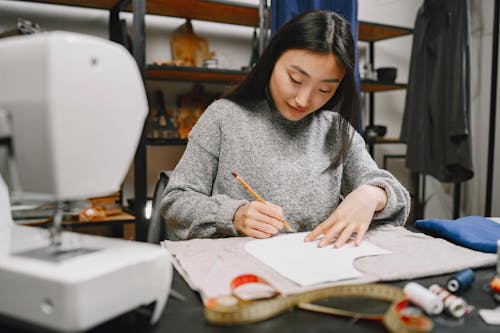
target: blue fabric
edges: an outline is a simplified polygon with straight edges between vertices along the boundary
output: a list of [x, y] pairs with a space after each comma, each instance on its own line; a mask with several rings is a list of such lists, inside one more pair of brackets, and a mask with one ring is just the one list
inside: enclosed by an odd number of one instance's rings
[[497, 223], [487, 218], [478, 216], [467, 216], [454, 220], [436, 219], [422, 220], [418, 220], [414, 223], [416, 228], [430, 235], [443, 238], [459, 245], [472, 249], [484, 252], [497, 253], [497, 242], [500, 238], [500, 224]]
[[[340, 15], [351, 24], [351, 30], [355, 43], [355, 48], [358, 37], [358, 0], [271, 0], [271, 33], [273, 34], [282, 25], [300, 13], [308, 10], [321, 9], [331, 10]], [[355, 82], [358, 95], [360, 95], [361, 89], [357, 49], [355, 52]], [[358, 112], [358, 123], [356, 126], [357, 131], [362, 134], [363, 132], [363, 126], [361, 114], [361, 108]]]

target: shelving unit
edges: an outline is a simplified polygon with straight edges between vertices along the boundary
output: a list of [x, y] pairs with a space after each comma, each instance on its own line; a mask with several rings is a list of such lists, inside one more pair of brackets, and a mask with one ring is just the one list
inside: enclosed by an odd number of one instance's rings
[[[407, 36], [413, 34], [413, 29], [390, 25], [377, 24], [366, 22], [360, 22], [359, 34], [360, 36], [360, 41], [368, 42], [369, 48], [369, 63], [373, 65], [375, 62], [375, 44], [376, 42], [393, 38]], [[369, 113], [368, 126], [375, 126], [375, 93], [401, 89], [406, 89], [406, 84], [402, 83], [384, 83], [368, 80], [361, 81], [362, 91], [369, 93]], [[413, 217], [421, 218], [421, 205], [419, 199], [419, 178], [418, 174], [412, 173], [411, 180], [415, 187]], [[372, 142], [367, 142], [370, 155], [374, 156], [374, 148], [376, 144], [404, 144], [399, 137], [385, 137], [376, 137]], [[405, 155], [391, 155], [391, 157], [403, 158]], [[384, 156], [384, 166], [386, 163], [386, 159]]]
[[[413, 33], [413, 29], [398, 26], [359, 21], [359, 41], [368, 42], [369, 48], [369, 63], [373, 65], [375, 58], [375, 42], [389, 39], [399, 37], [411, 35]], [[362, 80], [361, 85], [361, 91], [369, 93], [369, 113], [368, 126], [372, 126], [375, 124], [374, 120], [375, 116], [375, 92], [381, 92], [402, 89], [406, 89], [406, 84], [402, 83], [387, 83], [370, 80]], [[403, 143], [397, 138], [378, 137], [373, 141], [368, 143], [369, 154], [373, 156], [375, 144], [396, 143]]]

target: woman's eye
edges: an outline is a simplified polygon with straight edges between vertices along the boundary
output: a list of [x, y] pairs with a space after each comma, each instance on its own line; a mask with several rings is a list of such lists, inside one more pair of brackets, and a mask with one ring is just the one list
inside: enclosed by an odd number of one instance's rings
[[327, 94], [331, 92], [330, 90], [318, 89], [321, 93], [323, 93]]
[[296, 84], [300, 84], [301, 82], [295, 79], [290, 75], [289, 76], [290, 80], [294, 83]]

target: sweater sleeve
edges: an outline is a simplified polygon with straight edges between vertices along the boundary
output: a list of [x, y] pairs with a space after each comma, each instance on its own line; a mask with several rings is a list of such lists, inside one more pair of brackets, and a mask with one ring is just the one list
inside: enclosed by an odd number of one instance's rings
[[238, 208], [248, 202], [244, 200], [236, 200], [222, 194], [212, 195], [212, 187], [217, 173], [221, 138], [222, 136], [216, 108], [213, 103], [202, 115], [190, 133], [186, 150], [172, 174], [160, 204], [160, 211], [163, 218], [178, 239], [227, 237], [238, 235], [232, 223], [234, 214]]
[[390, 223], [396, 225], [404, 225], [409, 215], [410, 207], [410, 197], [408, 192], [392, 174], [386, 170], [379, 168], [366, 149], [365, 143], [362, 137], [355, 131], [350, 150], [343, 167], [342, 191], [342, 195], [345, 196], [358, 187], [366, 184], [380, 187], [385, 190], [387, 197], [387, 202], [385, 207], [380, 211], [375, 213], [374, 220], [380, 223]]

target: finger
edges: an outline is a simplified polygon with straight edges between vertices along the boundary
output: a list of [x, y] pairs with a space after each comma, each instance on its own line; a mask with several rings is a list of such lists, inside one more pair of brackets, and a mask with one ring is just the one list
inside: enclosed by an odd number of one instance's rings
[[260, 230], [251, 228], [252, 229], [246, 229], [246, 235], [255, 238], [260, 238], [258, 239], [268, 238], [272, 236], [271, 234], [264, 232]]
[[285, 217], [284, 215], [281, 207], [266, 201], [264, 204], [263, 209], [266, 213], [266, 215], [268, 215], [280, 221], [285, 221]]
[[325, 237], [318, 243], [318, 247], [323, 247], [331, 243], [338, 238], [339, 235], [346, 226], [346, 223], [342, 222], [338, 222], [330, 228], [325, 234]]
[[354, 230], [353, 229], [355, 228], [348, 226], [341, 232], [341, 233], [333, 245], [334, 248], [339, 248], [343, 246], [350, 238]]
[[360, 245], [363, 238], [366, 233], [368, 226], [364, 226], [360, 227], [357, 233], [355, 241], [355, 246], [359, 246]]
[[271, 226], [277, 230], [279, 230], [283, 228], [284, 226], [284, 222], [268, 216], [264, 216], [261, 222], [265, 223]]
[[248, 228], [256, 229], [272, 235], [278, 233], [281, 227], [282, 227], [282, 223], [256, 210], [252, 214], [250, 218], [248, 219], [246, 224]]
[[[281, 213], [280, 214], [276, 214], [276, 207], [278, 207], [280, 212], [281, 212], [281, 208], [277, 206], [271, 208], [271, 205], [259, 203], [261, 205], [256, 205], [255, 208], [259, 215], [254, 218], [261, 222], [271, 225], [278, 230], [283, 228], [284, 224], [284, 218]], [[281, 215], [282, 219], [279, 218]]]
[[304, 239], [305, 242], [310, 242], [315, 240], [318, 236], [322, 234], [321, 226], [319, 226], [314, 229], [314, 230], [307, 234], [305, 238]]
[[279, 229], [285, 229], [291, 232], [295, 231], [288, 223], [284, 215], [281, 207], [268, 202], [266, 202], [266, 207], [263, 208], [266, 209], [266, 215], [267, 215], [273, 218], [272, 224]]
[[264, 216], [263, 219], [256, 220], [252, 227], [255, 229], [268, 233], [273, 235], [279, 232], [280, 228], [281, 227], [276, 227], [272, 224], [270, 222], [268, 217]]
[[319, 225], [305, 237], [304, 241], [308, 242], [314, 240], [325, 232], [330, 224], [327, 220]]

